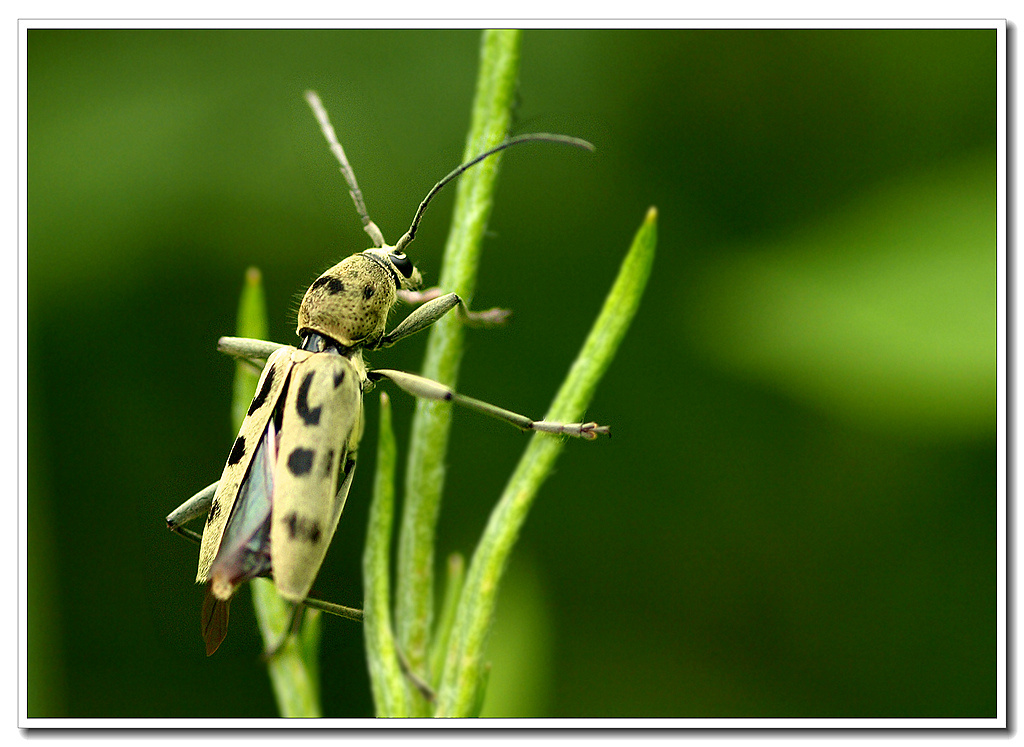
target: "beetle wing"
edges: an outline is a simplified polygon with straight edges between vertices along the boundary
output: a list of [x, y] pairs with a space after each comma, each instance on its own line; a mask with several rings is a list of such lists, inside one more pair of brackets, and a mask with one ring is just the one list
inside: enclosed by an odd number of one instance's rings
[[210, 656], [215, 653], [226, 636], [228, 624], [230, 599], [222, 600], [217, 598], [208, 587], [204, 600], [201, 613], [201, 628], [206, 647], [206, 655]]
[[360, 375], [353, 363], [345, 357], [329, 353], [317, 353], [294, 365], [283, 411], [278, 459], [274, 477], [274, 501], [270, 535], [274, 579], [278, 592], [288, 600], [298, 603], [306, 597], [321, 565], [338, 523], [354, 470], [355, 450], [362, 432], [362, 407]]
[[259, 445], [285, 388], [289, 374], [296, 360], [306, 358], [309, 354], [292, 347], [284, 347], [273, 353], [268, 360], [257, 387], [257, 392], [243, 421], [228, 458], [211, 505], [203, 533], [197, 575], [197, 584], [209, 580], [211, 567], [220, 549], [226, 525], [233, 512], [240, 488], [245, 480]]
[[209, 593], [221, 600], [228, 600], [239, 585], [257, 576], [267, 574], [271, 568], [269, 524], [273, 501], [273, 469], [276, 462], [276, 437], [275, 418], [271, 417], [255, 452], [247, 474], [238, 491], [235, 503], [222, 535], [219, 548], [209, 572], [210, 588]]

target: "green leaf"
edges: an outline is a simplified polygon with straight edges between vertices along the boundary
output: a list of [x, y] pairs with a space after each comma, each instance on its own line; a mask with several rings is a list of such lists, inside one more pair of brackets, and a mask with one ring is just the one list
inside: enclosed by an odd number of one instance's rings
[[[265, 296], [261, 282], [261, 274], [258, 268], [251, 267], [247, 269], [238, 309], [236, 334], [240, 337], [264, 340], [268, 337], [268, 318]], [[233, 433], [237, 433], [253, 398], [260, 374], [248, 363], [237, 361], [233, 388], [233, 395], [231, 407], [231, 427]]]
[[[473, 557], [462, 592], [453, 632], [439, 689], [436, 715], [442, 717], [471, 717], [483, 701], [482, 680], [485, 674], [484, 647], [491, 625], [501, 579], [512, 548], [540, 487], [553, 468], [566, 440], [537, 432], [532, 437], [490, 518]], [[635, 238], [603, 307], [582, 348], [544, 419], [571, 422], [580, 417], [590, 403], [598, 383], [610, 364], [638, 308], [653, 262], [656, 243], [656, 210], [651, 207]]]

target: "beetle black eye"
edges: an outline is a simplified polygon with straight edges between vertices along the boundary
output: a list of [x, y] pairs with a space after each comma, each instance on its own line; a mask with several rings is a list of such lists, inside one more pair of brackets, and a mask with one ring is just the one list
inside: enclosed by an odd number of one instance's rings
[[393, 252], [389, 254], [389, 259], [395, 267], [405, 278], [409, 278], [414, 270], [413, 265], [407, 256], [402, 252]]

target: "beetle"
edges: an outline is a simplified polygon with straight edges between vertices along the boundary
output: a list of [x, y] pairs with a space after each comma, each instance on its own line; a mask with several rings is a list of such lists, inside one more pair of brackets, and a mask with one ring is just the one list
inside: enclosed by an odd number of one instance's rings
[[[362, 352], [382, 349], [423, 330], [454, 309], [465, 323], [484, 326], [503, 323], [509, 312], [499, 309], [471, 313], [459, 295], [432, 289], [420, 292], [421, 276], [405, 252], [431, 199], [447, 184], [469, 168], [501, 150], [523, 142], [546, 141], [593, 149], [585, 140], [542, 132], [510, 138], [456, 168], [432, 188], [420, 205], [409, 229], [392, 247], [386, 244], [378, 227], [369, 218], [355, 177], [318, 96], [310, 90], [305, 95], [339, 163], [357, 210], [374, 246], [345, 258], [314, 281], [304, 295], [298, 313], [299, 347], [243, 338], [221, 337], [218, 350], [242, 359], [265, 362], [254, 397], [230, 451], [220, 480], [203, 489], [166, 517], [168, 528], [188, 536], [183, 524], [206, 513], [196, 581], [207, 585], [202, 614], [202, 630], [208, 656], [215, 652], [226, 636], [229, 602], [238, 587], [254, 577], [272, 575], [280, 596], [297, 606], [306, 600], [336, 529], [352, 483], [363, 426], [363, 396], [377, 381], [388, 380], [414, 396], [457, 403], [520, 428], [587, 439], [610, 434], [610, 428], [593, 422], [567, 424], [536, 420], [457, 393], [445, 385], [417, 375], [388, 369], [367, 369]], [[388, 315], [400, 298], [421, 304], [389, 333], [385, 332]]]

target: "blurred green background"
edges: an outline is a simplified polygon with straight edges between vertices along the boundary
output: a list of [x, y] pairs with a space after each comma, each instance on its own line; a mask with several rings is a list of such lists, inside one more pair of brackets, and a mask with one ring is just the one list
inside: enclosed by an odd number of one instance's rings
[[[514, 308], [508, 328], [471, 333], [460, 383], [463, 392], [540, 417], [566, 372], [649, 205], [659, 207], [659, 254], [641, 311], [587, 416], [615, 427], [612, 440], [568, 444], [521, 536], [498, 612], [486, 714], [513, 716], [641, 716], [994, 717], [996, 713], [996, 30], [730, 31], [527, 31], [524, 36], [517, 131], [563, 131], [597, 143], [596, 155], [541, 145], [507, 153], [474, 306]], [[460, 159], [476, 71], [479, 35], [474, 31], [34, 30], [28, 32], [28, 581], [28, 713], [35, 716], [274, 716], [247, 589], [234, 604], [229, 639], [207, 660], [199, 633], [195, 547], [166, 532], [164, 515], [219, 474], [232, 439], [228, 415], [233, 365], [214, 350], [217, 336], [232, 332], [245, 268], [262, 269], [275, 341], [293, 342], [297, 299], [323, 268], [368, 245], [331, 155], [301, 95], [307, 87], [320, 91], [363, 188], [370, 214], [392, 242], [404, 231], [424, 193]], [[518, 431], [470, 413], [456, 411], [438, 557], [470, 549], [526, 441]], [[322, 667], [325, 716], [372, 716], [361, 629], [349, 621], [325, 618]], [[360, 564], [374, 449], [365, 447], [345, 515], [315, 588], [324, 599], [361, 605]], [[434, 202], [410, 252], [428, 281], [436, 277], [453, 191]], [[417, 370], [425, 339], [415, 338], [369, 359], [378, 366]], [[393, 390], [400, 449], [413, 402]], [[369, 396], [367, 444], [375, 444], [377, 400]]]

